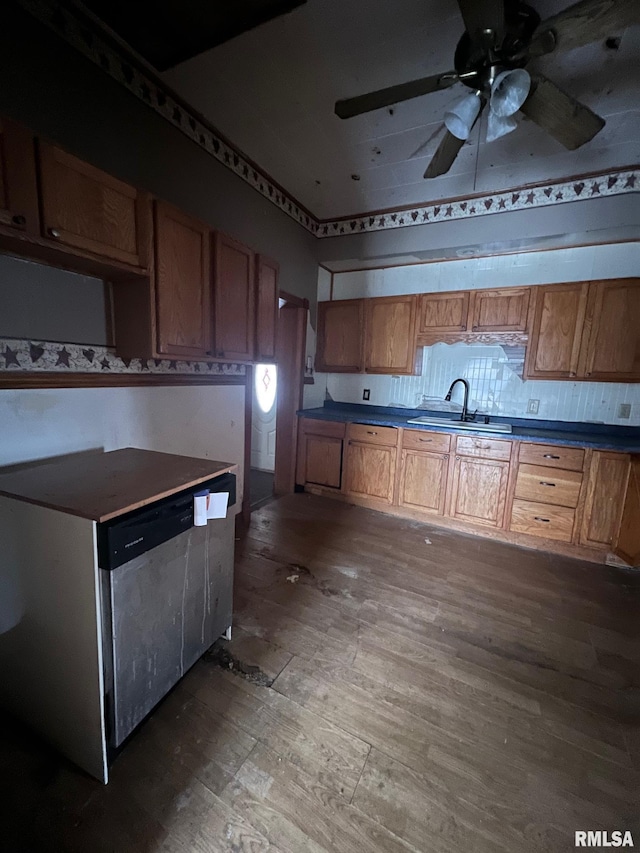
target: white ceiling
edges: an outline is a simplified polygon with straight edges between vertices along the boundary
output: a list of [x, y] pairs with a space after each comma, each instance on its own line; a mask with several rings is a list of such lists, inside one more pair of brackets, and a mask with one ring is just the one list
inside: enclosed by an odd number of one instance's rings
[[[426, 182], [421, 176], [439, 139], [419, 158], [408, 157], [440, 127], [446, 106], [468, 90], [461, 85], [342, 122], [332, 113], [336, 100], [453, 68], [453, 52], [464, 26], [455, 0], [309, 0], [305, 6], [188, 61], [162, 75], [166, 82], [317, 217], [330, 218], [481, 192], [492, 192], [531, 183], [640, 163], [640, 26], [627, 29], [616, 52], [599, 43], [537, 61], [536, 67], [608, 120], [604, 130], [589, 143], [572, 153], [526, 119], [512, 134], [489, 144], [483, 142], [485, 126], [479, 123], [448, 174]], [[543, 18], [571, 4], [562, 0], [530, 0]]]

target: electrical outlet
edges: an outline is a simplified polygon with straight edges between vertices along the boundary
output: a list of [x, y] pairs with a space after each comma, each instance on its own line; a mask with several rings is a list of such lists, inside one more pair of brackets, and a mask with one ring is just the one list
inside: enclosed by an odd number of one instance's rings
[[620, 403], [618, 409], [618, 418], [623, 419], [629, 419], [631, 414], [631, 403]]
[[363, 392], [363, 400], [365, 401], [369, 401], [370, 399], [370, 389], [364, 389]]
[[539, 405], [540, 401], [537, 399], [529, 399], [527, 409], [527, 413], [534, 414], [538, 414], [539, 410]]

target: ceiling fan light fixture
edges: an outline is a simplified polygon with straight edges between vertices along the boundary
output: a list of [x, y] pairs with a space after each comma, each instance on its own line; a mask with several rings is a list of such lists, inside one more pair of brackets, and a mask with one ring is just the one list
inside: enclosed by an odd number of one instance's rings
[[489, 110], [488, 116], [486, 136], [486, 142], [491, 142], [515, 130], [517, 126], [517, 120], [512, 116], [499, 116], [493, 110]]
[[531, 87], [531, 76], [525, 69], [517, 68], [499, 73], [493, 82], [491, 87], [490, 110], [501, 118], [512, 116], [521, 108], [529, 94]]
[[469, 136], [472, 128], [479, 114], [481, 106], [481, 100], [478, 93], [466, 95], [454, 103], [447, 111], [444, 116], [444, 122], [449, 132], [459, 139], [466, 140]]

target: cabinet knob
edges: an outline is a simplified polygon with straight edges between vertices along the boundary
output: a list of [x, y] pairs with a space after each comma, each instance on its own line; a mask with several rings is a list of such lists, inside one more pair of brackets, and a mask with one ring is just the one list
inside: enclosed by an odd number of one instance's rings
[[448, 454], [444, 454], [442, 458], [445, 460], [449, 459], [449, 455]]
[[20, 214], [12, 215], [11, 221], [13, 225], [20, 227], [24, 226], [26, 223], [26, 217]]
[[573, 377], [577, 374], [576, 373], [575, 371], [571, 371], [569, 374], [569, 376]]
[[51, 237], [55, 238], [59, 238], [60, 236], [60, 232], [58, 229], [54, 228], [48, 228], [48, 235]]

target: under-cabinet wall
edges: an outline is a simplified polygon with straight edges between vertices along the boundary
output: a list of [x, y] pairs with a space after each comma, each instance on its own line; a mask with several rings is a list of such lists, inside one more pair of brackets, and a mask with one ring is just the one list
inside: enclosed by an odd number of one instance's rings
[[[471, 384], [471, 406], [492, 415], [586, 422], [595, 421], [623, 425], [640, 425], [640, 384], [539, 380], [523, 381], [524, 348], [481, 345], [439, 343], [423, 349], [421, 375], [320, 374], [315, 378], [332, 400], [363, 404], [363, 390], [370, 389], [369, 404], [414, 407], [422, 404], [438, 407], [454, 377], [466, 377]], [[413, 293], [464, 290], [479, 291], [497, 287], [504, 288], [572, 281], [620, 278], [637, 275], [640, 264], [640, 243], [626, 243], [450, 261], [338, 273], [331, 276], [321, 269], [318, 281], [318, 298], [339, 300]], [[619, 418], [621, 404], [629, 404], [630, 418]], [[529, 410], [529, 400], [538, 401], [537, 412]]]
[[4, 434], [0, 446], [0, 467], [77, 452], [92, 450], [110, 451], [130, 446], [163, 452], [227, 461], [239, 465], [237, 484], [239, 491], [236, 507], [241, 508], [244, 458], [244, 386], [202, 386], [140, 387], [0, 390], [0, 420]]

